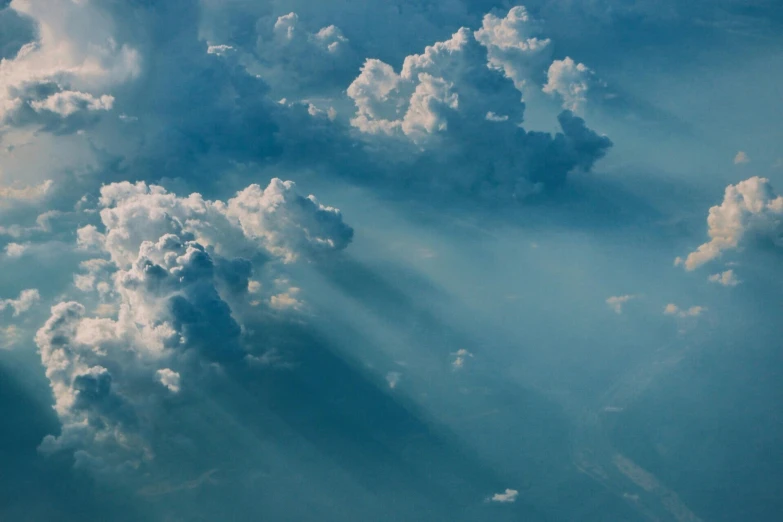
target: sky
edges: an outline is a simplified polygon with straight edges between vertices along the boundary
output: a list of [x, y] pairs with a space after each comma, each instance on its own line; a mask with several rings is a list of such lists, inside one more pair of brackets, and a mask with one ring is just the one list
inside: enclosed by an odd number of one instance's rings
[[0, 521], [341, 521], [780, 521], [783, 517], [783, 109], [783, 6], [775, 0], [438, 0], [0, 0], [0, 466]]

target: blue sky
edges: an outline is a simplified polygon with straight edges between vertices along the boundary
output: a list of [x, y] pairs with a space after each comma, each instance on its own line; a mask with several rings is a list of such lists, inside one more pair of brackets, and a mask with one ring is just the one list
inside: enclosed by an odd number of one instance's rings
[[774, 0], [552, 1], [272, 0], [14, 0], [0, 3], [0, 407], [0, 521], [241, 521], [505, 521], [774, 521], [783, 518], [782, 326], [783, 293], [782, 8]]

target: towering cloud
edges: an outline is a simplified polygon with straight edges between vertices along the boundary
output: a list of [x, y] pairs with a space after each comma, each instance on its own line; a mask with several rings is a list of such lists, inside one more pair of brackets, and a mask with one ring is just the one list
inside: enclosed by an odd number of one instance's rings
[[515, 7], [503, 21], [489, 14], [483, 29], [474, 33], [463, 27], [448, 40], [426, 47], [423, 53], [406, 57], [398, 74], [392, 66], [377, 59], [366, 60], [360, 74], [348, 88], [347, 93], [356, 106], [356, 113], [351, 122], [369, 140], [375, 136], [375, 143], [385, 138], [409, 143], [415, 168], [411, 170], [418, 178], [414, 182], [427, 182], [438, 187], [449, 186], [461, 191], [516, 197], [522, 197], [545, 188], [560, 185], [572, 171], [589, 170], [612, 144], [608, 138], [588, 129], [583, 120], [567, 110], [558, 116], [562, 132], [553, 136], [546, 133], [525, 131], [522, 127], [524, 104], [520, 100], [520, 76], [514, 77], [497, 53], [529, 52], [546, 44], [520, 32], [520, 25], [529, 22], [526, 13]]
[[738, 249], [758, 242], [771, 244], [778, 247], [783, 246], [783, 196], [777, 195], [768, 179], [759, 177], [752, 177], [746, 180], [727, 187], [721, 204], [710, 208], [707, 220], [710, 241], [701, 245], [684, 259], [677, 258], [676, 264], [683, 264], [687, 270], [693, 270], [720, 257], [724, 252]]
[[[72, 301], [54, 305], [50, 318], [35, 336], [55, 399], [55, 409], [62, 423], [62, 434], [45, 438], [43, 450], [74, 449], [79, 463], [105, 469], [134, 468], [155, 457], [149, 433], [158, 408], [174, 394], [184, 393], [209, 364], [230, 367], [242, 364], [245, 358], [264, 347], [245, 346], [241, 318], [237, 310], [249, 305], [250, 276], [271, 258], [291, 262], [301, 256], [321, 255], [347, 247], [353, 230], [342, 221], [340, 211], [296, 194], [294, 183], [273, 179], [267, 189], [252, 185], [227, 202], [205, 200], [197, 193], [184, 198], [151, 184], [122, 182], [106, 185], [101, 189], [101, 228], [90, 226], [79, 230], [82, 247], [104, 257], [82, 262], [86, 274], [76, 277], [76, 285], [85, 292], [96, 291], [112, 311], [111, 317], [90, 317], [83, 305]], [[8, 304], [20, 311], [31, 299], [26, 293]]]

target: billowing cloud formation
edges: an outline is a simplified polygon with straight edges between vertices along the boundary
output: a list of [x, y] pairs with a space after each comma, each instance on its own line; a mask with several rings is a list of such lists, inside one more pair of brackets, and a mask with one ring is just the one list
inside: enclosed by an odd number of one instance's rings
[[710, 208], [707, 222], [710, 241], [699, 246], [697, 250], [689, 254], [685, 259], [677, 258], [674, 263], [684, 265], [687, 270], [693, 270], [719, 257], [726, 251], [739, 249], [750, 243], [759, 242], [771, 244], [778, 247], [783, 246], [783, 196], [777, 195], [768, 179], [757, 177], [752, 177], [735, 185], [729, 185], [725, 191], [723, 202], [719, 205]]
[[252, 243], [290, 262], [301, 255], [311, 255], [345, 248], [352, 239], [353, 230], [343, 222], [340, 210], [320, 205], [314, 196], [302, 197], [295, 192], [295, 183], [274, 178], [265, 190], [258, 185], [251, 185], [226, 202], [205, 200], [197, 193], [184, 198], [169, 192], [162, 187], [141, 182], [134, 184], [124, 182], [107, 185], [101, 189], [100, 203], [104, 207], [99, 214], [106, 231], [101, 233], [93, 225], [79, 229], [79, 239], [83, 246], [103, 245], [117, 266], [126, 266], [133, 262], [144, 238], [160, 238], [166, 233], [192, 237], [205, 246], [214, 246], [220, 252], [240, 251]]
[[0, 127], [40, 124], [58, 128], [69, 118], [92, 111], [111, 110], [114, 99], [106, 90], [137, 75], [140, 69], [140, 56], [136, 50], [126, 45], [118, 45], [114, 38], [112, 24], [106, 24], [101, 8], [90, 2], [76, 2], [68, 0], [55, 0], [46, 2], [14, 0], [11, 5], [13, 9], [34, 19], [38, 26], [38, 39], [22, 47], [14, 58], [0, 60]]
[[448, 185], [462, 191], [521, 197], [563, 183], [570, 172], [590, 169], [606, 152], [613, 142], [587, 128], [584, 121], [567, 110], [557, 117], [563, 132], [553, 136], [547, 133], [525, 131], [520, 127], [524, 110], [519, 91], [503, 72], [492, 66], [491, 45], [517, 49], [532, 45], [517, 32], [490, 18], [489, 25], [475, 35], [463, 27], [448, 40], [428, 46], [423, 53], [406, 57], [399, 74], [388, 64], [376, 59], [366, 60], [360, 74], [346, 91], [358, 108], [351, 124], [368, 136], [399, 138], [412, 145], [410, 155], [418, 168], [410, 169], [437, 186]]
[[523, 91], [533, 68], [539, 66], [547, 57], [551, 41], [547, 38], [543, 39], [536, 36], [542, 31], [539, 23], [531, 18], [525, 7], [517, 6], [510, 9], [505, 18], [501, 18], [492, 13], [486, 14], [483, 19], [481, 28], [474, 33], [475, 39], [487, 48], [488, 62], [491, 67], [501, 71], [514, 82], [518, 90]]
[[40, 299], [40, 295], [38, 289], [27, 289], [22, 291], [16, 299], [0, 299], [0, 312], [8, 308], [13, 309], [13, 316], [16, 317], [32, 308]]
[[[274, 24], [269, 24], [267, 18], [263, 18], [255, 25], [259, 34], [255, 51], [257, 71], [277, 91], [287, 96], [304, 96], [323, 93], [337, 86], [348, 79], [346, 75], [356, 67], [356, 58], [348, 40], [339, 28], [334, 25], [325, 26], [315, 32], [310, 32], [305, 29], [296, 13], [292, 12], [277, 18]], [[251, 66], [251, 70], [256, 71], [255, 67]]]
[[72, 301], [54, 305], [51, 317], [35, 336], [55, 398], [55, 409], [63, 426], [60, 435], [45, 438], [42, 450], [74, 449], [78, 463], [100, 468], [135, 468], [152, 459], [155, 452], [149, 436], [156, 409], [173, 394], [185, 393], [189, 379], [216, 365], [229, 367], [241, 364], [253, 350], [244, 345], [239, 313], [247, 303], [251, 275], [271, 258], [279, 257], [285, 261], [344, 248], [350, 242], [352, 229], [343, 223], [339, 212], [295, 193], [294, 184], [274, 179], [266, 190], [252, 185], [227, 202], [205, 200], [197, 193], [183, 199], [157, 185], [121, 182], [103, 186], [100, 197], [102, 230], [94, 226], [84, 227], [78, 237], [84, 247], [103, 257], [84, 261], [74, 283], [81, 291], [95, 291], [112, 310], [111, 317], [90, 317], [83, 305]]
[[563, 108], [578, 113], [583, 113], [587, 99], [587, 95], [592, 77], [592, 71], [581, 63], [577, 63], [568, 56], [563, 60], [555, 60], [550, 66], [547, 73], [547, 84], [542, 88], [546, 94], [557, 95], [562, 99]]

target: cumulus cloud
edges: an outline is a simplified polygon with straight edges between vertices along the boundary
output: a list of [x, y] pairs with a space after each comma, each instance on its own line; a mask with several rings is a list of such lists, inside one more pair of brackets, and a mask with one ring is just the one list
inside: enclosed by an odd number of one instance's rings
[[13, 316], [16, 317], [32, 308], [40, 299], [40, 295], [38, 289], [27, 289], [20, 292], [19, 296], [15, 299], [0, 299], [0, 312], [8, 308], [13, 309]]
[[701, 315], [707, 308], [700, 306], [692, 306], [686, 309], [683, 309], [672, 303], [670, 303], [665, 306], [664, 310], [664, 314], [667, 315], [674, 316], [682, 318], [693, 317], [697, 317]]
[[730, 185], [725, 189], [724, 198], [721, 204], [710, 208], [707, 220], [710, 241], [701, 245], [684, 259], [678, 257], [674, 263], [678, 265], [682, 264], [688, 270], [693, 270], [720, 257], [724, 252], [740, 249], [753, 243], [767, 243], [778, 247], [783, 246], [783, 196], [777, 195], [768, 179], [759, 177], [752, 177], [734, 185]]
[[733, 270], [730, 269], [723, 272], [710, 275], [708, 279], [710, 282], [717, 283], [723, 286], [736, 286], [741, 283], [736, 276]]
[[491, 501], [501, 503], [511, 503], [515, 502], [518, 496], [518, 491], [513, 489], [507, 489], [503, 492], [494, 494], [490, 499]]
[[140, 54], [131, 47], [117, 43], [109, 25], [105, 23], [101, 8], [90, 2], [75, 2], [67, 0], [37, 1], [12, 1], [11, 8], [31, 18], [37, 26], [37, 39], [23, 46], [13, 59], [2, 59], [0, 66], [0, 126], [17, 126], [34, 124], [59, 125], [56, 120], [67, 119], [83, 112], [111, 110], [114, 99], [106, 90], [137, 75], [140, 70]]
[[563, 108], [578, 113], [583, 113], [587, 100], [587, 95], [593, 75], [592, 71], [582, 63], [576, 63], [571, 57], [567, 57], [563, 60], [554, 60], [547, 71], [547, 82], [543, 88], [544, 93], [560, 96]]
[[163, 368], [156, 371], [156, 376], [159, 382], [173, 393], [178, 393], [180, 390], [180, 374], [168, 368]]
[[295, 183], [274, 178], [264, 190], [258, 185], [252, 185], [241, 191], [225, 205], [216, 206], [228, 217], [230, 222], [240, 226], [246, 237], [262, 242], [271, 252], [289, 261], [295, 260], [298, 255], [302, 253], [314, 255], [319, 253], [344, 249], [352, 240], [353, 230], [343, 222], [341, 213], [338, 209], [320, 204], [314, 196], [303, 197], [295, 192]]
[[320, 204], [314, 196], [303, 197], [296, 192], [294, 183], [274, 178], [265, 189], [257, 185], [251, 185], [226, 202], [205, 200], [200, 194], [194, 193], [187, 197], [179, 197], [159, 186], [140, 182], [133, 184], [125, 182], [106, 185], [101, 190], [100, 203], [103, 207], [100, 214], [104, 232], [91, 225], [79, 229], [79, 243], [85, 247], [104, 244], [113, 261], [122, 267], [133, 262], [144, 237], [160, 237], [167, 233], [193, 237], [206, 246], [213, 246], [220, 251], [239, 251], [252, 245], [290, 262], [302, 255], [314, 255], [343, 249], [352, 241], [353, 229], [344, 223], [339, 210]]
[[292, 12], [278, 17], [272, 25], [266, 17], [258, 21], [256, 28], [258, 35], [255, 51], [256, 63], [250, 66], [250, 70], [259, 74], [277, 91], [286, 96], [304, 96], [328, 92], [347, 80], [350, 73], [357, 66], [355, 54], [348, 40], [339, 27], [332, 25], [325, 26], [313, 32], [307, 30], [296, 13]]
[[590, 170], [612, 145], [611, 140], [590, 130], [582, 119], [567, 110], [557, 116], [562, 132], [553, 136], [547, 133], [527, 132], [521, 126], [524, 110], [517, 88], [502, 70], [493, 66], [486, 42], [492, 41], [496, 47], [520, 50], [533, 43], [511, 44], [519, 35], [504, 25], [498, 25], [490, 19], [491, 37], [488, 28], [474, 34], [465, 27], [454, 33], [450, 39], [427, 46], [422, 54], [409, 55], [404, 60], [399, 73], [390, 65], [376, 59], [366, 60], [359, 76], [349, 86], [347, 93], [357, 108], [351, 124], [376, 145], [383, 137], [412, 145], [409, 155], [390, 154], [391, 159], [415, 164], [404, 169], [419, 176], [409, 182], [446, 186], [462, 191], [520, 198], [563, 183], [570, 172]]
[[612, 296], [606, 299], [607, 305], [611, 308], [618, 314], [622, 314], [624, 304], [631, 300], [637, 297], [634, 295], [622, 295], [620, 296]]
[[[115, 469], [140, 466], [154, 458], [155, 450], [149, 436], [157, 403], [168, 400], [162, 389], [181, 394], [183, 380], [198, 376], [204, 367], [235, 367], [254, 355], [243, 339], [243, 311], [252, 297], [248, 291], [260, 292], [264, 285], [250, 278], [256, 270], [268, 272], [272, 260], [291, 262], [301, 256], [312, 257], [347, 247], [353, 230], [343, 222], [339, 211], [297, 194], [293, 183], [273, 179], [265, 190], [254, 184], [226, 202], [206, 200], [197, 193], [183, 198], [156, 185], [122, 182], [103, 185], [99, 197], [101, 225], [82, 227], [77, 240], [83, 249], [89, 249], [95, 257], [82, 261], [73, 282], [80, 291], [96, 296], [113, 312], [107, 316], [90, 316], [81, 302], [64, 302], [52, 307], [51, 316], [35, 337], [55, 398], [55, 407], [63, 427], [60, 435], [47, 437], [41, 447], [45, 451], [74, 450], [84, 465]], [[267, 309], [299, 309], [298, 288], [287, 283], [284, 290], [271, 298]], [[8, 305], [18, 307], [31, 299], [24, 293]]]
[[518, 90], [523, 91], [533, 68], [541, 64], [548, 56], [551, 41], [547, 38], [541, 38], [537, 37], [541, 32], [541, 24], [532, 18], [524, 6], [517, 6], [510, 9], [505, 17], [501, 18], [492, 13], [486, 14], [482, 21], [482, 27], [474, 33], [475, 39], [487, 48], [489, 66], [502, 72], [513, 81]]

